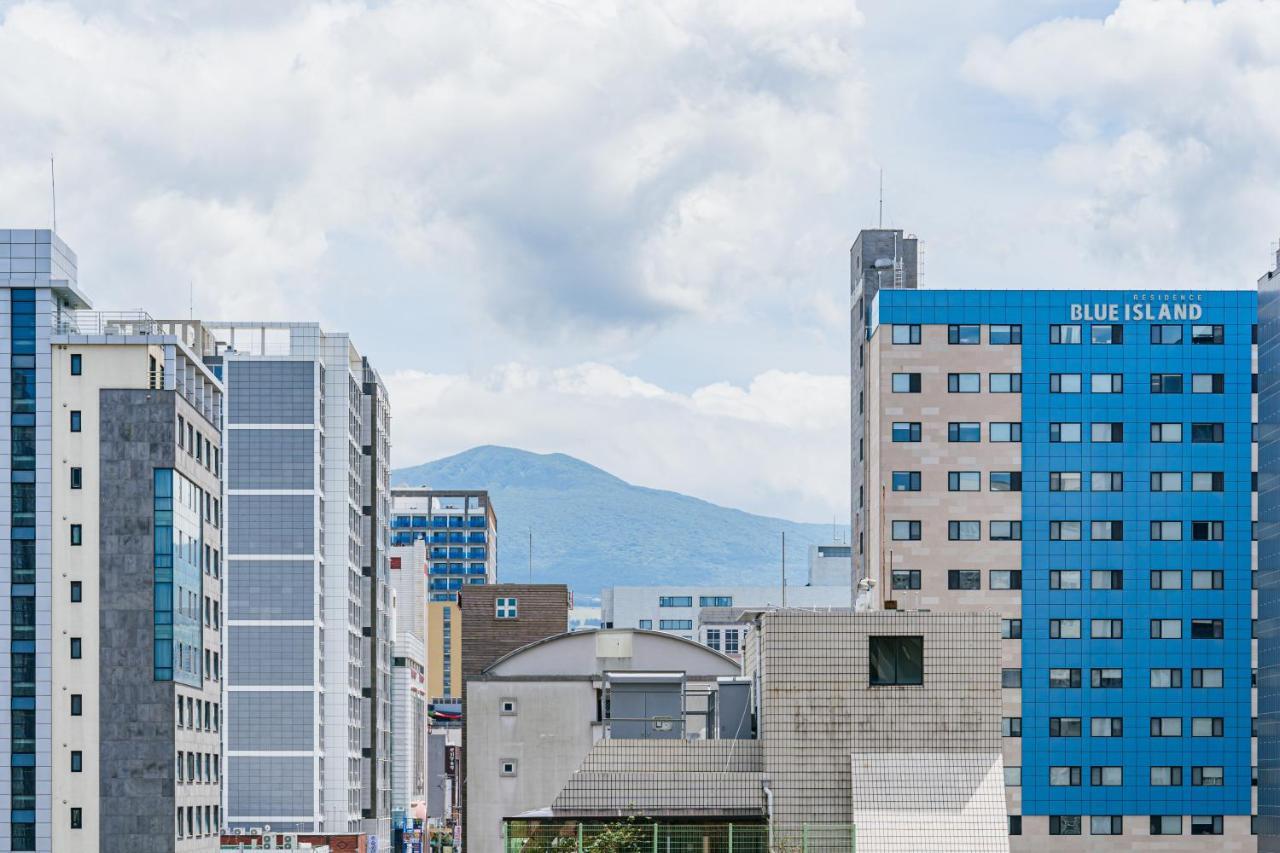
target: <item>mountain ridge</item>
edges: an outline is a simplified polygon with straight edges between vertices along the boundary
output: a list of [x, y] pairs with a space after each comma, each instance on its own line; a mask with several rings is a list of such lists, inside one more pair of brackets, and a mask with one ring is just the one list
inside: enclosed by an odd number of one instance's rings
[[601, 468], [565, 453], [542, 454], [498, 445], [481, 445], [451, 456], [392, 471], [392, 484], [447, 489], [488, 489], [498, 521], [498, 580], [519, 583], [529, 579], [529, 536], [532, 532], [532, 577], [535, 582], [565, 582], [580, 594], [595, 595], [602, 586], [645, 585], [765, 584], [778, 581], [781, 532], [787, 532], [787, 565], [805, 566], [808, 546], [832, 541], [832, 526], [758, 515], [674, 491], [631, 484]]

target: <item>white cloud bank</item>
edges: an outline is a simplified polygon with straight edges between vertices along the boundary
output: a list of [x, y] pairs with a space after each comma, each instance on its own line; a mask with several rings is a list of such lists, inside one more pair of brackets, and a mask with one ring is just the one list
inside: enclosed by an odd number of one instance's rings
[[725, 505], [802, 521], [829, 522], [836, 507], [839, 522], [847, 525], [849, 449], [849, 383], [847, 377], [771, 371], [758, 376], [746, 387], [715, 383], [684, 395], [669, 391], [604, 365], [587, 363], [560, 369], [540, 369], [511, 363], [480, 375], [436, 374], [412, 370], [394, 372], [386, 377], [394, 410], [394, 463], [401, 468], [484, 444], [510, 445], [537, 452], [570, 452], [631, 482], [684, 492]]

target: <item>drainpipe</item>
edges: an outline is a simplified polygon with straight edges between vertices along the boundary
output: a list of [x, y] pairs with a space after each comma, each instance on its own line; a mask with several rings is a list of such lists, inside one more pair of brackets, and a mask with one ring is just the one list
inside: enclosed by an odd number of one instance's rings
[[765, 780], [761, 782], [766, 801], [766, 806], [768, 826], [768, 848], [771, 852], [774, 848], [773, 827], [773, 794], [771, 790], [769, 780]]

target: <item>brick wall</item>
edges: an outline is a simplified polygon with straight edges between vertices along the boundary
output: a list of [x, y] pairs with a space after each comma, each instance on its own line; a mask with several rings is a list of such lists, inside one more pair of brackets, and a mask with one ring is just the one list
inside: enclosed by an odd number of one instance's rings
[[[463, 689], [458, 695], [465, 695], [465, 683], [507, 653], [536, 641], [568, 631], [569, 593], [568, 586], [560, 584], [498, 584], [465, 588], [459, 595], [462, 624], [462, 667]], [[497, 619], [495, 608], [496, 598], [517, 598], [517, 616], [513, 619]]]

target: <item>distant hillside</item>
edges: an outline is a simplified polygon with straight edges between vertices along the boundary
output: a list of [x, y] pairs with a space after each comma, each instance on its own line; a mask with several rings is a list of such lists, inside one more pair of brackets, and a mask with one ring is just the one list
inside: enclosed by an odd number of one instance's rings
[[578, 459], [564, 454], [537, 454], [511, 448], [484, 446], [421, 465], [392, 471], [392, 485], [489, 490], [499, 522], [499, 580], [519, 582], [528, 580], [529, 531], [533, 532], [533, 581], [565, 583], [582, 595], [595, 595], [603, 586], [673, 584], [760, 584], [778, 582], [781, 532], [787, 531], [788, 581], [805, 583], [808, 545], [831, 541], [832, 525], [799, 523], [745, 513], [674, 492], [635, 486]]

